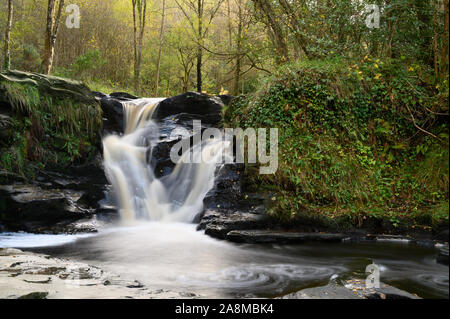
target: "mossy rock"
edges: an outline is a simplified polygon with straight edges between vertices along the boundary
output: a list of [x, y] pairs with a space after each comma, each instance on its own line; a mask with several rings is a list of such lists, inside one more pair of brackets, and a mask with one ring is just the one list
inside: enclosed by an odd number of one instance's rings
[[0, 141], [0, 167], [5, 170], [29, 177], [36, 166], [40, 169], [50, 166], [54, 168], [67, 167], [76, 162], [81, 164], [96, 153], [100, 147], [103, 114], [99, 103], [90, 89], [81, 82], [63, 78], [19, 71], [0, 72], [0, 112], [4, 118], [8, 117], [7, 127], [3, 130], [4, 135]]

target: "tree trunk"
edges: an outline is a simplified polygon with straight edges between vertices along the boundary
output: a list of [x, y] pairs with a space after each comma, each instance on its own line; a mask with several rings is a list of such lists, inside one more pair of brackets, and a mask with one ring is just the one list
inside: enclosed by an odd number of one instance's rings
[[203, 5], [202, 0], [198, 0], [198, 20], [199, 18], [198, 25], [198, 40], [199, 44], [197, 50], [197, 91], [202, 94], [202, 60], [203, 50], [202, 46], [203, 32]]
[[294, 37], [296, 41], [297, 47], [298, 47], [303, 51], [306, 56], [306, 57], [310, 58], [312, 56], [307, 47], [307, 39], [303, 36], [299, 22], [301, 20], [294, 11], [292, 7], [287, 0], [278, 0], [278, 1], [285, 12], [289, 17], [290, 23], [290, 27], [293, 29]]
[[277, 51], [276, 54], [276, 60], [278, 64], [280, 64], [289, 60], [288, 47], [284, 35], [284, 33], [278, 21], [273, 15], [274, 11], [270, 3], [266, 0], [252, 0], [255, 4], [258, 9], [263, 13], [267, 20], [267, 23], [270, 29], [269, 36], [271, 37]]
[[161, 25], [159, 37], [159, 48], [156, 69], [155, 90], [155, 96], [158, 96], [159, 83], [161, 58], [163, 41], [163, 36], [165, 20], [165, 0], [163, 0], [162, 5], [162, 12]]
[[234, 81], [233, 92], [234, 95], [239, 95], [240, 84], [241, 68], [241, 61], [242, 33], [243, 29], [242, 24], [242, 0], [239, 0], [238, 5], [238, 32], [237, 36], [236, 53], [235, 77]]
[[437, 80], [439, 76], [438, 57], [438, 41], [437, 36], [438, 38], [437, 25], [437, 4], [436, 0], [434, 0], [433, 7], [433, 60], [434, 72], [435, 80]]
[[445, 76], [445, 74], [448, 74], [449, 70], [449, 0], [444, 0], [444, 28], [442, 48], [441, 52], [440, 65], [441, 68], [440, 73], [441, 77]]
[[132, 0], [133, 7], [134, 39], [134, 81], [135, 93], [139, 95], [140, 87], [140, 72], [142, 57], [143, 38], [145, 29], [146, 16], [147, 0]]
[[5, 70], [9, 70], [10, 68], [10, 35], [12, 26], [13, 12], [13, 0], [8, 0], [8, 18], [7, 22], [5, 35], [4, 52], [4, 66]]
[[46, 31], [45, 46], [42, 64], [42, 71], [46, 74], [50, 74], [53, 66], [55, 51], [55, 44], [59, 27], [60, 19], [62, 14], [62, 10], [64, 6], [64, 0], [59, 0], [58, 10], [56, 10], [57, 4], [57, 0], [48, 0], [47, 20]]

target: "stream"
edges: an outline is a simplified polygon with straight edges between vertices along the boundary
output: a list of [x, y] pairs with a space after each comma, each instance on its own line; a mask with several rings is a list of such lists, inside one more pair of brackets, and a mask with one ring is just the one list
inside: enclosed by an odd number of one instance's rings
[[[381, 282], [385, 283], [423, 298], [449, 298], [449, 268], [436, 262], [437, 249], [433, 246], [410, 244], [403, 242], [367, 242], [311, 243], [299, 245], [264, 245], [236, 244], [212, 238], [197, 230], [192, 221], [203, 210], [203, 199], [214, 186], [217, 163], [227, 145], [212, 138], [192, 147], [188, 153], [194, 159], [194, 163], [179, 161], [168, 175], [157, 176], [149, 160], [159, 143], [177, 141], [168, 134], [175, 131], [190, 134], [183, 126], [175, 125], [175, 121], [169, 117], [165, 127], [151, 120], [159, 99], [139, 99], [124, 105], [124, 135], [108, 135], [103, 140], [105, 173], [112, 187], [111, 197], [120, 217], [118, 221], [110, 221], [98, 229], [98, 233], [78, 235], [37, 235], [22, 233], [0, 233], [0, 248], [10, 247], [86, 263], [116, 274], [124, 279], [157, 289], [163, 289], [192, 292], [203, 297], [224, 298], [278, 297], [307, 288], [325, 286], [333, 279], [343, 286], [349, 279], [366, 279], [365, 267], [373, 263], [379, 265]], [[212, 161], [195, 163], [195, 159], [204, 156], [204, 151]]]
[[[436, 249], [413, 244], [391, 243], [371, 243], [367, 242], [327, 244], [323, 243], [287, 246], [271, 245], [239, 245], [210, 238], [195, 230], [195, 225], [188, 224], [155, 222], [123, 227], [107, 227], [95, 235], [68, 236], [52, 235], [0, 234], [0, 246], [17, 248], [88, 263], [115, 273], [128, 280], [136, 280], [145, 285], [159, 289], [183, 290], [192, 292], [208, 298], [267, 297], [276, 297], [306, 288], [326, 285], [335, 274], [341, 283], [352, 278], [365, 279], [365, 267], [373, 262], [381, 268], [381, 281], [424, 298], [448, 298], [449, 276], [448, 267], [436, 263]], [[35, 247], [41, 245], [46, 247]]]

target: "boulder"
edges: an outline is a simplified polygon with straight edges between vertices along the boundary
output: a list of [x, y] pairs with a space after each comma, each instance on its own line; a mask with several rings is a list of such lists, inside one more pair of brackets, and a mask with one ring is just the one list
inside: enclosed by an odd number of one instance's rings
[[82, 218], [90, 217], [96, 211], [84, 205], [79, 202], [84, 193], [79, 191], [59, 189], [46, 189], [40, 186], [23, 184], [16, 184], [12, 185], [0, 185], [0, 219], [7, 229], [15, 231], [25, 231], [37, 233], [50, 231], [57, 224], [62, 221], [69, 223]]
[[100, 102], [103, 113], [103, 123], [104, 131], [108, 133], [122, 133], [124, 130], [124, 119], [123, 106], [120, 100], [109, 96], [105, 96], [99, 100]]
[[227, 234], [233, 230], [254, 229], [259, 229], [265, 227], [266, 223], [266, 216], [262, 215], [235, 211], [236, 212], [228, 211], [219, 211], [207, 210], [204, 214], [197, 229], [200, 230], [205, 230], [205, 234], [218, 239], [227, 239]]
[[205, 121], [211, 124], [219, 124], [223, 118], [221, 114], [224, 104], [221, 99], [217, 97], [213, 97], [203, 94], [191, 92], [187, 92], [187, 93], [177, 96], [169, 98], [160, 102], [153, 115], [153, 118], [157, 120], [161, 120], [167, 117], [183, 113], [192, 115], [196, 115], [196, 119]]

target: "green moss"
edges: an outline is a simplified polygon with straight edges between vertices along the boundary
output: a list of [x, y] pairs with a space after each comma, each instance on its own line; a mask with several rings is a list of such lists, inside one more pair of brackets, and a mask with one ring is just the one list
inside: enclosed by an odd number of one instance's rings
[[1, 169], [17, 173], [28, 178], [32, 178], [35, 171], [46, 167], [63, 168], [74, 162], [82, 162], [95, 152], [99, 143], [102, 124], [102, 112], [99, 104], [92, 95], [89, 89], [79, 82], [60, 78], [16, 71], [11, 71], [7, 73], [0, 73], [0, 105], [12, 114], [14, 120], [13, 135], [9, 141], [0, 141], [1, 152], [0, 161]]
[[[448, 81], [441, 86], [429, 84], [423, 70], [394, 61], [373, 60], [367, 57], [362, 61], [309, 61], [285, 66], [274, 76], [266, 81], [257, 93], [237, 99], [226, 109], [224, 116], [226, 125], [236, 127], [279, 127], [279, 169], [276, 174], [268, 176], [253, 174], [251, 178], [254, 184], [276, 185], [278, 194], [276, 202], [270, 210], [272, 217], [282, 223], [311, 220], [321, 225], [347, 227], [363, 227], [370, 224], [384, 229], [403, 230], [417, 226], [424, 227], [439, 225], [448, 221], [448, 212], [430, 213], [448, 201], [449, 165], [448, 140], [448, 121], [431, 113], [448, 112]], [[422, 133], [414, 125], [411, 114], [417, 123], [436, 137]]]

